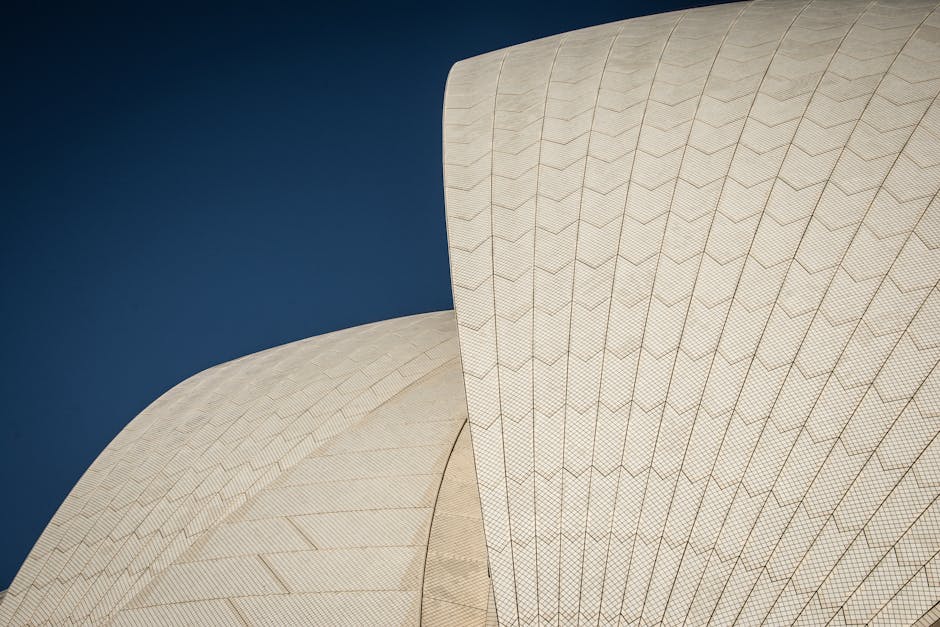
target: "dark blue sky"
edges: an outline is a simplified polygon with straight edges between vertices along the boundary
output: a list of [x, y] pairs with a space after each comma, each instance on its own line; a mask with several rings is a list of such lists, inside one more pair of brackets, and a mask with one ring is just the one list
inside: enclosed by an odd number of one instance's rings
[[566, 30], [708, 2], [514, 2], [484, 1], [425, 4], [341, 3], [326, 10], [274, 2], [171, 5], [167, 3], [5, 3], [0, 19], [2, 143], [0, 179], [0, 314], [2, 341], [0, 485], [6, 510], [0, 513], [0, 589], [5, 588], [53, 513], [85, 469], [115, 434], [152, 400], [183, 379], [209, 366], [275, 345], [371, 321], [452, 307], [443, 216], [440, 125], [443, 88], [450, 65], [462, 58]]

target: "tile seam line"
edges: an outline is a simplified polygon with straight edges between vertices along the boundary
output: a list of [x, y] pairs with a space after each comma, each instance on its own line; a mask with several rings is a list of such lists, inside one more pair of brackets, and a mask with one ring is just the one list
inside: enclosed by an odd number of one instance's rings
[[486, 607], [482, 607], [466, 604], [468, 603], [461, 603], [445, 598], [433, 595], [429, 595], [425, 598], [447, 605], [451, 605], [472, 610], [476, 610], [484, 612], [486, 611]]
[[419, 584], [418, 612], [419, 616], [418, 623], [420, 627], [424, 624], [424, 609], [425, 585], [427, 577], [428, 559], [430, 551], [430, 544], [434, 528], [434, 523], [436, 516], [440, 495], [448, 470], [451, 469], [450, 462], [459, 440], [465, 429], [468, 429], [469, 418], [465, 418], [458, 429], [447, 455], [446, 460], [441, 472], [441, 476], [435, 494], [435, 498], [431, 508], [422, 563], [421, 576]]
[[242, 612], [233, 599], [230, 598], [226, 600], [228, 606], [232, 608], [232, 610], [240, 621], [244, 627], [250, 627], [250, 623], [243, 614]]
[[[934, 612], [940, 612], [940, 601], [935, 602], [924, 614], [920, 619], [921, 621], [925, 618], [930, 614]], [[915, 627], [923, 627], [918, 625]]]
[[536, 613], [537, 619], [541, 614], [538, 547], [538, 491], [535, 473], [537, 454], [535, 430], [536, 424], [535, 361], [535, 306], [536, 302], [535, 295], [538, 226], [539, 191], [541, 179], [541, 160], [549, 89], [559, 53], [570, 35], [566, 33], [559, 37], [559, 41], [555, 47], [545, 86], [536, 159], [536, 180], [534, 194], [535, 199], [533, 216], [532, 245], [531, 296], [532, 320], [530, 335], [531, 339], [530, 391], [532, 430], [531, 428], [533, 505], [533, 521], [536, 597]]
[[407, 587], [399, 587], [395, 588], [375, 588], [322, 590], [263, 592], [225, 596], [209, 597], [198, 599], [176, 601], [152, 605], [144, 605], [133, 607], [122, 608], [122, 612], [131, 612], [148, 609], [152, 609], [218, 601], [229, 601], [234, 602], [243, 599], [254, 599], [316, 596], [347, 595], [353, 595], [365, 593], [400, 593], [404, 594], [417, 593], [415, 589]]

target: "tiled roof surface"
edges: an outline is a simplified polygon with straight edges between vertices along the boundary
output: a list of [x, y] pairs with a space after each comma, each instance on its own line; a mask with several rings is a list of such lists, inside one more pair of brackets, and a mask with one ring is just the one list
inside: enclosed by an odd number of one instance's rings
[[445, 189], [453, 287], [473, 444], [498, 616], [501, 624], [816, 624], [915, 623], [940, 597], [940, 371], [940, 199], [940, 16], [936, 2], [786, 1], [728, 4], [619, 22], [542, 39], [459, 62], [449, 75], [444, 112]]
[[422, 582], [433, 508], [447, 461], [466, 416], [452, 312], [441, 312], [363, 326], [271, 349], [202, 372], [166, 393], [126, 427], [93, 464], [62, 505], [22, 567], [0, 607], [1, 624], [110, 623], [124, 625], [189, 624], [416, 624], [420, 618]]

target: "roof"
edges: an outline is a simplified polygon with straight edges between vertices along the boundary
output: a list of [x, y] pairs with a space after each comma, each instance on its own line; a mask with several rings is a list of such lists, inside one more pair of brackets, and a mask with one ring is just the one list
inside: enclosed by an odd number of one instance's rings
[[936, 2], [799, 1], [727, 4], [622, 21], [550, 37], [460, 61], [448, 77], [444, 117], [445, 192], [452, 278], [467, 399], [497, 611], [501, 624], [670, 624], [913, 623], [940, 598], [940, 440], [940, 293], [940, 102], [940, 17]]
[[[416, 624], [423, 602], [443, 611], [463, 594], [474, 594], [484, 624], [488, 589], [479, 505], [466, 435], [455, 450], [466, 416], [452, 312], [441, 312], [372, 324], [282, 346], [209, 369], [171, 389], [132, 421], [101, 454], [58, 510], [21, 569], [0, 608], [0, 624], [87, 622], [122, 624], [238, 623], [265, 624]], [[476, 571], [480, 591], [453, 588], [454, 555]], [[447, 551], [436, 538], [448, 530], [447, 517], [468, 515], [459, 546]], [[435, 521], [435, 551], [425, 568], [432, 517]], [[456, 468], [447, 465], [453, 450], [461, 461]], [[434, 514], [438, 501], [446, 509]]]

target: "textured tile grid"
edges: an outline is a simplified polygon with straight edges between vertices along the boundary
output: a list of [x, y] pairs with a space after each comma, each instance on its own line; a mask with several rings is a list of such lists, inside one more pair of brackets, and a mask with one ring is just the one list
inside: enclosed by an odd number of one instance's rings
[[[716, 549], [710, 554], [702, 573], [702, 580], [727, 584], [728, 578], [720, 569], [734, 567], [726, 561], [729, 554], [734, 554], [752, 536], [751, 532], [741, 534], [742, 529], [752, 529], [751, 516], [760, 514], [772, 493], [775, 497], [777, 492], [767, 492], [765, 486], [769, 479], [778, 480], [771, 474], [775, 463], [791, 461], [790, 471], [807, 476], [812, 457], [800, 456], [804, 452], [800, 450], [802, 429], [792, 431], [793, 421], [805, 416], [804, 412], [819, 411], [819, 406], [813, 406], [820, 397], [813, 394], [813, 389], [830, 381], [820, 377], [832, 363], [826, 359], [840, 359], [835, 354], [849, 329], [844, 324], [858, 309], [838, 310], [847, 303], [858, 308], [870, 297], [871, 282], [858, 286], [851, 270], [845, 270], [845, 274], [833, 273], [846, 259], [845, 247], [848, 243], [864, 245], [866, 239], [856, 239], [863, 220], [836, 222], [830, 217], [838, 211], [843, 212], [840, 218], [852, 216], [846, 209], [854, 209], [857, 215], [869, 211], [862, 203], [867, 200], [863, 191], [856, 195], [861, 202], [854, 205], [831, 205], [825, 201], [843, 196], [839, 187], [840, 176], [858, 174], [853, 170], [839, 168], [845, 156], [851, 162], [854, 133], [864, 121], [864, 113], [849, 137], [846, 150], [840, 152], [836, 165], [823, 185], [822, 194], [803, 233], [795, 256], [789, 264], [774, 307], [761, 332], [767, 347], [773, 350], [774, 358], [758, 350], [745, 374], [745, 386], [750, 383], [748, 376], [755, 365], [762, 366], [768, 363], [774, 366], [786, 364], [782, 381], [770, 409], [770, 419], [762, 422], [752, 442], [750, 451], [745, 449], [749, 462], [743, 466], [744, 478], [731, 494], [731, 505], [719, 528]], [[834, 328], [829, 319], [818, 316], [818, 312], [830, 313], [833, 318], [841, 317], [842, 329]], [[737, 545], [722, 545], [721, 536], [728, 538], [735, 533], [740, 534]], [[719, 587], [715, 592], [732, 605], [738, 601]], [[894, 247], [895, 242], [888, 242], [881, 252], [882, 258], [890, 258], [886, 253]], [[765, 540], [753, 546], [756, 552], [773, 545]], [[798, 447], [789, 452], [784, 448], [785, 455], [760, 455], [779, 451], [786, 446]], [[753, 458], [762, 461], [761, 467], [752, 473], [750, 462]], [[837, 418], [825, 422], [827, 429], [835, 429], [838, 424]], [[785, 411], [792, 417], [781, 428], [776, 426], [787, 419], [778, 416]], [[737, 593], [747, 593], [749, 585], [745, 583], [736, 588]], [[884, 271], [869, 267], [869, 279]], [[869, 245], [869, 250], [859, 253], [859, 258], [871, 253], [873, 246]], [[820, 295], [815, 300], [806, 298], [813, 291]], [[827, 199], [827, 192], [834, 187], [838, 190]], [[794, 477], [791, 485], [796, 486], [801, 478]], [[750, 482], [748, 477], [757, 473], [761, 475]], [[764, 445], [765, 434], [774, 437]], [[738, 462], [729, 459], [726, 463], [735, 464], [737, 473]], [[838, 288], [844, 294], [829, 292]], [[795, 283], [788, 292], [788, 281]], [[844, 412], [848, 407], [832, 408]], [[738, 399], [748, 392], [745, 387]], [[765, 536], [772, 538], [777, 530]], [[783, 433], [774, 434], [774, 427]], [[813, 286], [807, 285], [806, 281], [813, 281]], [[720, 565], [715, 562], [716, 558], [722, 560]], [[742, 423], [747, 417], [741, 414]], [[803, 424], [810, 422], [807, 416]], [[722, 620], [718, 614], [714, 620]], [[787, 328], [779, 333], [778, 328]], [[706, 614], [702, 619], [711, 617]]]
[[444, 119], [445, 187], [458, 328], [499, 623], [748, 624], [914, 622], [936, 602], [937, 495], [933, 448], [940, 400], [930, 392], [938, 351], [928, 329], [940, 326], [933, 293], [940, 271], [936, 243], [940, 150], [935, 99], [940, 89], [940, 31], [935, 2], [845, 2], [741, 3], [621, 22], [514, 47], [459, 63], [449, 77]]
[[483, 532], [483, 524], [468, 428], [463, 428], [449, 459], [435, 506], [427, 552], [423, 586], [421, 624], [427, 627], [445, 627], [484, 626], [486, 622], [491, 590], [487, 569], [486, 547]]
[[[207, 370], [166, 393], [124, 429], [77, 484], [29, 556], [0, 607], [2, 624], [97, 623], [113, 620], [122, 608], [136, 607], [126, 620], [167, 622], [225, 615], [236, 610], [231, 598], [260, 595], [255, 604], [239, 608], [242, 617], [262, 623], [280, 607], [289, 616], [290, 604], [270, 599], [334, 574], [336, 583], [344, 580], [341, 568], [306, 577], [304, 552], [318, 554], [311, 561], [384, 559], [390, 572], [407, 561], [400, 544], [416, 555], [408, 599], [395, 590], [396, 607], [416, 619], [424, 550], [433, 494], [464, 415], [452, 314], [440, 313], [388, 321], [289, 344]], [[344, 548], [351, 524], [360, 524], [356, 547], [369, 547], [376, 528], [413, 529], [413, 533], [382, 555]], [[384, 508], [394, 510], [386, 520], [342, 520], [344, 511]], [[321, 540], [323, 552], [311, 551], [310, 535], [320, 524], [336, 531]], [[339, 590], [331, 601], [338, 612], [350, 603]], [[338, 512], [339, 520], [310, 517], [313, 512]], [[244, 614], [263, 606], [254, 619]], [[431, 393], [421, 387], [432, 377]], [[372, 581], [346, 581], [359, 587]]]
[[[218, 523], [156, 577], [115, 616], [114, 624], [149, 624], [171, 615], [182, 621], [193, 612], [190, 604], [208, 603], [222, 597], [246, 624], [393, 624], [406, 625], [418, 623], [432, 510], [451, 449], [466, 415], [461, 392], [462, 381], [454, 358], [394, 396], [288, 470], [226, 519]], [[479, 595], [485, 599], [487, 586], [484, 563]], [[254, 572], [267, 586], [251, 586]]]

